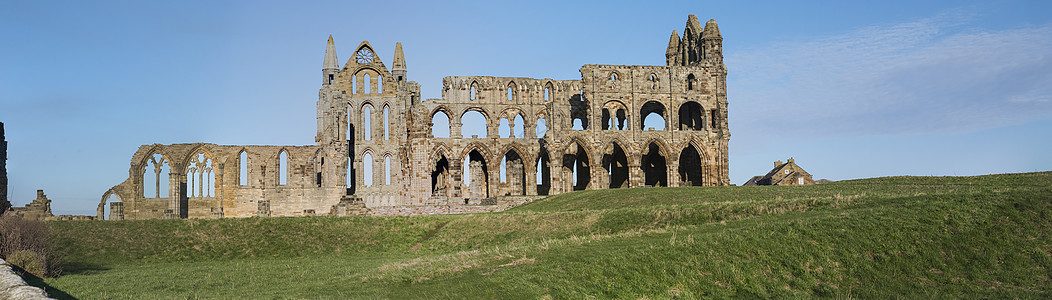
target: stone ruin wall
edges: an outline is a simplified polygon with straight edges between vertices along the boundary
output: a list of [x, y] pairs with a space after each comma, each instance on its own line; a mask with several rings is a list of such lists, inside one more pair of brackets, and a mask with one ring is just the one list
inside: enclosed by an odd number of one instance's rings
[[[551, 195], [578, 190], [650, 186], [729, 186], [727, 144], [730, 135], [727, 123], [726, 72], [722, 58], [722, 40], [713, 20], [703, 28], [694, 16], [689, 18], [682, 40], [674, 30], [668, 49], [666, 66], [584, 65], [579, 80], [564, 80], [479, 76], [451, 76], [443, 79], [442, 99], [420, 100], [420, 84], [410, 81], [401, 44], [397, 44], [390, 69], [367, 42], [361, 42], [343, 66], [336, 63], [335, 47], [331, 37], [327, 46], [317, 107], [316, 146], [243, 146], [204, 144], [144, 145], [133, 155], [128, 179], [104, 193], [97, 214], [100, 219], [108, 206], [111, 219], [196, 218], [324, 215], [343, 200], [354, 199], [385, 214], [395, 211], [427, 211], [431, 209], [402, 209], [394, 207], [415, 206], [451, 207], [497, 203], [493, 197]], [[467, 112], [480, 112], [485, 120], [485, 137], [464, 136], [463, 118]], [[438, 113], [449, 119], [448, 137], [436, 137], [432, 129]], [[656, 113], [664, 119], [664, 130], [643, 129], [645, 116]], [[285, 184], [280, 177], [281, 153], [287, 154]], [[165, 180], [168, 189], [150, 194], [159, 184], [146, 179]], [[501, 182], [500, 161], [506, 160], [506, 182]], [[499, 127], [507, 124], [511, 136], [500, 138]], [[157, 163], [168, 166], [166, 173], [155, 177]], [[541, 119], [547, 129], [540, 138], [535, 135]], [[474, 211], [470, 209], [440, 209], [447, 211]], [[470, 187], [466, 183], [465, 175], [472, 177]]]

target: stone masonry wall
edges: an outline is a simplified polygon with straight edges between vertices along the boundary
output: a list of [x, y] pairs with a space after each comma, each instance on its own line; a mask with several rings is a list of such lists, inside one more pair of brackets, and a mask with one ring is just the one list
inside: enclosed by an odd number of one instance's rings
[[[360, 43], [342, 66], [337, 59], [335, 43], [330, 36], [324, 56], [321, 87], [318, 92], [316, 146], [245, 146], [202, 144], [143, 145], [132, 158], [128, 179], [104, 193], [99, 205], [97, 219], [103, 217], [107, 203], [114, 196], [121, 204], [111, 206], [110, 219], [195, 218], [314, 215], [337, 210], [341, 198], [358, 199], [374, 214], [396, 213], [415, 214], [439, 210], [463, 212], [491, 209], [476, 204], [494, 203], [496, 197], [553, 195], [578, 190], [652, 186], [729, 186], [726, 69], [722, 57], [722, 39], [714, 20], [703, 25], [691, 14], [681, 37], [673, 30], [663, 66], [613, 65], [582, 65], [580, 79], [568, 80], [481, 76], [447, 76], [442, 81], [442, 99], [420, 100], [420, 84], [408, 80], [408, 67], [399, 42], [389, 68], [366, 40]], [[465, 134], [465, 114], [481, 114], [484, 134]], [[664, 122], [656, 128], [645, 128], [648, 116], [658, 116]], [[448, 130], [433, 130], [438, 126], [448, 126]]]

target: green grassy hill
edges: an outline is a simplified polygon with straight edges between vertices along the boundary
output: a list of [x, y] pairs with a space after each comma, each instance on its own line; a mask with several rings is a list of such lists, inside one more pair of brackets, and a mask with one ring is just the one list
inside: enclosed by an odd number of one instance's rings
[[894, 177], [847, 181], [804, 187], [723, 187], [645, 188], [575, 192], [545, 199], [503, 213], [405, 217], [325, 217], [93, 222], [49, 222], [55, 243], [66, 253], [66, 275], [44, 281], [52, 295], [94, 298], [587, 298], [806, 297], [990, 297], [1049, 298], [1052, 285], [1052, 172], [965, 177]]

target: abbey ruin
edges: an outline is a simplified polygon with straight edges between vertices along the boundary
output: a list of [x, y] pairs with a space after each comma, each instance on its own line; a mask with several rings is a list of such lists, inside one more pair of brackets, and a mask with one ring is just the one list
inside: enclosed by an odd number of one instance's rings
[[[581, 79], [569, 80], [476, 76], [452, 76], [443, 78], [441, 99], [421, 99], [420, 84], [408, 80], [408, 66], [399, 42], [389, 68], [368, 42], [360, 42], [344, 65], [339, 64], [331, 35], [324, 53], [318, 97], [316, 144], [299, 146], [220, 145], [203, 143], [142, 145], [132, 157], [127, 179], [104, 193], [98, 208], [98, 220], [109, 207], [108, 219], [203, 218], [267, 216], [339, 215], [360, 213], [363, 209], [402, 206], [467, 206], [491, 203], [497, 197], [511, 195], [553, 195], [577, 190], [658, 186], [729, 186], [726, 70], [722, 55], [722, 38], [714, 19], [703, 25], [691, 14], [681, 37], [674, 30], [668, 44], [665, 66], [609, 65], [586, 65], [580, 68]], [[648, 128], [643, 121], [656, 114], [664, 125]]]

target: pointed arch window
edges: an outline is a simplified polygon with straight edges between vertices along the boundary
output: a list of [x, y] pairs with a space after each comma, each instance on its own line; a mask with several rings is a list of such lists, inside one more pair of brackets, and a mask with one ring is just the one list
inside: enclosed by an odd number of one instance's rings
[[515, 99], [515, 89], [516, 87], [514, 82], [510, 82], [508, 86], [507, 87], [507, 100], [510, 101], [514, 101]]
[[241, 151], [239, 155], [238, 164], [239, 162], [239, 185], [244, 186], [248, 185], [248, 172], [249, 168], [248, 163], [248, 156], [247, 151]]
[[187, 165], [186, 173], [187, 187], [187, 197], [214, 197], [215, 176], [213, 162], [211, 157], [202, 152], [198, 152], [196, 155], [192, 156]]
[[279, 172], [278, 185], [287, 185], [288, 171], [288, 156], [287, 151], [283, 150], [279, 153], [278, 166]]
[[472, 82], [469, 93], [470, 100], [476, 100], [478, 97], [478, 86], [477, 82]]

